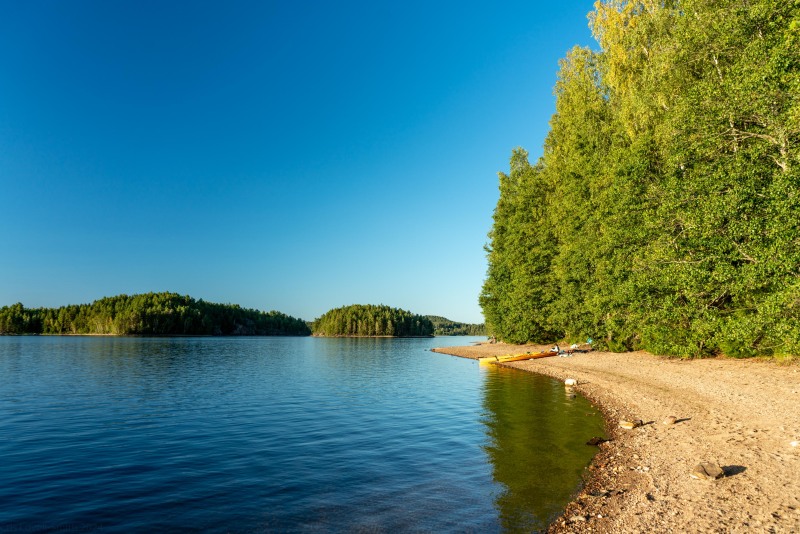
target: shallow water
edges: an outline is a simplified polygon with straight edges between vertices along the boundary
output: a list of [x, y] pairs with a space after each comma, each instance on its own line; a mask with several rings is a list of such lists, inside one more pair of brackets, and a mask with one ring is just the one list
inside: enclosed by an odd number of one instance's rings
[[530, 531], [543, 528], [570, 498], [595, 450], [583, 443], [603, 431], [602, 417], [582, 398], [569, 399], [560, 383], [540, 376], [429, 352], [430, 347], [468, 344], [471, 338], [400, 339], [0, 337], [0, 530], [45, 531], [101, 529], [112, 533], [148, 530], [201, 530], [205, 532], [411, 531], [430, 532], [466, 532]]

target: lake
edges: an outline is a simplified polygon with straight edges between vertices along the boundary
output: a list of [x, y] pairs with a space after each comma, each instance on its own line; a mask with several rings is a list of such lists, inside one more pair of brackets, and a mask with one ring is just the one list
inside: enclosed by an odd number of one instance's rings
[[432, 346], [465, 345], [479, 338], [447, 337], [421, 339], [283, 338], [133, 338], [0, 336], [0, 531], [41, 532], [55, 531], [350, 532], [528, 532], [545, 528], [569, 500], [596, 450], [584, 444], [591, 437], [604, 435], [602, 415], [583, 398], [566, 396], [563, 384], [545, 377], [430, 352]]

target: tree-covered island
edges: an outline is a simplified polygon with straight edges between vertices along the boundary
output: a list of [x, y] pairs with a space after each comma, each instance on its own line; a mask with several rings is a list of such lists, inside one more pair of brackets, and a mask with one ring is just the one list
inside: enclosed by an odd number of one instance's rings
[[425, 315], [433, 323], [435, 336], [481, 336], [486, 335], [486, 329], [483, 323], [479, 324], [461, 323], [439, 316]]
[[216, 304], [173, 293], [164, 292], [102, 298], [90, 304], [70, 305], [57, 308], [26, 308], [20, 303], [0, 308], [0, 334], [41, 334], [64, 335], [73, 334], [96, 335], [290, 335], [307, 336], [311, 332], [304, 321], [276, 311], [267, 312], [251, 309], [246, 309], [234, 304]]
[[317, 319], [312, 324], [312, 331], [314, 336], [369, 337], [411, 337], [432, 336], [434, 332], [433, 323], [426, 317], [414, 314], [408, 311], [383, 305], [351, 305], [330, 310]]
[[480, 298], [489, 333], [514, 343], [595, 340], [596, 346], [618, 351], [644, 349], [654, 353], [690, 357], [721, 354], [736, 356], [800, 354], [800, 3], [793, 0], [709, 0], [639, 1], [604, 0], [597, 2], [589, 21], [601, 49], [574, 48], [561, 63], [555, 90], [556, 106], [541, 158], [531, 164], [524, 149], [513, 151], [508, 174], [500, 173], [500, 191], [488, 247], [488, 273]]

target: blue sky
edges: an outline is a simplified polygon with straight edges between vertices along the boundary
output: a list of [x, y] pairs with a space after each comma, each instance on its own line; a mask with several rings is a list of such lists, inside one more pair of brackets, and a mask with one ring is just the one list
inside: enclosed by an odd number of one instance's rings
[[507, 170], [511, 149], [522, 145], [538, 158], [554, 107], [553, 87], [559, 60], [574, 45], [595, 45], [586, 23], [593, 1], [421, 2], [384, 3], [355, 0], [291, 2], [36, 1], [0, 1], [0, 306], [19, 301], [30, 307], [90, 302], [104, 296], [168, 290], [211, 301], [279, 311], [309, 320], [334, 307], [356, 303], [383, 304], [468, 322], [483, 321], [477, 299], [486, 273], [485, 244], [497, 195], [497, 172]]

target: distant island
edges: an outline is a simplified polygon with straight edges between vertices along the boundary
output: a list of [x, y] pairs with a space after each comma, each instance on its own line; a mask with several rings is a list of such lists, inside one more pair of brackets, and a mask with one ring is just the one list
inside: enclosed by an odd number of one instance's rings
[[456, 322], [441, 316], [426, 315], [425, 317], [433, 323], [435, 336], [457, 336], [461, 335], [468, 336], [486, 336], [486, 330], [485, 324], [473, 324]]
[[408, 311], [383, 305], [350, 305], [330, 310], [311, 323], [312, 334], [316, 336], [371, 337], [409, 337], [432, 336], [434, 332], [434, 326], [431, 320], [424, 316], [413, 314]]
[[169, 292], [132, 295], [122, 295], [99, 299], [90, 304], [70, 305], [57, 308], [26, 308], [20, 303], [0, 308], [0, 334], [105, 335], [252, 335], [277, 336], [284, 335], [307, 336], [312, 332], [304, 321], [276, 311], [267, 312], [244, 308], [234, 304], [216, 304]]
[[236, 304], [219, 304], [169, 292], [152, 293], [123, 295], [99, 299], [89, 304], [68, 305], [56, 308], [27, 308], [21, 303], [0, 307], [0, 335], [72, 335], [167, 336], [196, 335], [219, 336], [278, 336], [282, 335], [307, 336], [313, 334], [319, 336], [387, 337], [403, 337], [468, 335], [473, 336], [485, 335], [485, 325], [456, 322], [440, 316], [414, 314], [408, 311], [383, 305], [354, 305], [333, 309], [314, 321], [307, 322], [276, 311], [267, 312], [244, 308]]

